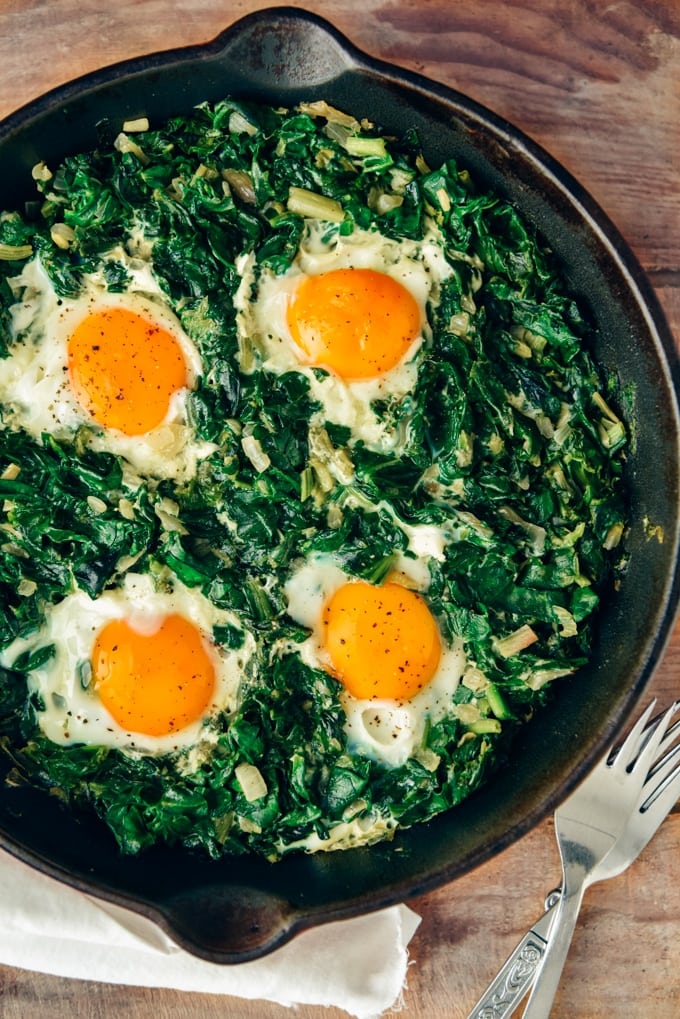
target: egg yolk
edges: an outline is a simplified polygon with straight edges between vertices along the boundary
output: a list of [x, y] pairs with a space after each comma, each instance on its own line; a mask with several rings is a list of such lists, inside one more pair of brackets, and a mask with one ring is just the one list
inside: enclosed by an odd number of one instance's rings
[[194, 625], [176, 613], [164, 618], [154, 633], [140, 633], [124, 620], [114, 620], [105, 625], [96, 638], [92, 656], [92, 665], [96, 691], [103, 705], [124, 730], [151, 736], [163, 736], [177, 732], [199, 719], [208, 707], [214, 692], [215, 682], [214, 666], [200, 633]]
[[436, 672], [441, 654], [441, 640], [436, 622], [422, 597], [396, 583], [375, 586], [363, 581], [352, 581], [341, 586], [325, 604], [322, 617], [324, 646], [331, 660], [333, 672], [351, 695], [358, 699], [376, 699], [408, 700], [427, 684]]
[[187, 384], [187, 369], [182, 349], [177, 339], [166, 329], [123, 307], [111, 307], [89, 314], [76, 328], [68, 339], [68, 365], [71, 383], [77, 398], [98, 424], [109, 429], [115, 429], [129, 436], [143, 435], [159, 426], [167, 416], [172, 395]]
[[416, 300], [402, 284], [386, 274], [370, 269], [344, 268], [305, 278], [297, 288], [287, 310], [287, 323], [293, 340], [313, 365], [323, 367], [344, 379], [358, 380], [379, 377], [399, 364], [420, 331], [420, 311]]

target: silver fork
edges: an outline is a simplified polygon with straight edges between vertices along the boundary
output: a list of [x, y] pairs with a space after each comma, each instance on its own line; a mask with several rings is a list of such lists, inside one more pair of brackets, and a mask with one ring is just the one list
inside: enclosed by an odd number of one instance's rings
[[523, 1019], [546, 1019], [558, 985], [585, 890], [593, 883], [617, 876], [636, 858], [649, 841], [680, 795], [680, 721], [668, 726], [680, 703], [675, 704], [649, 724], [654, 701], [638, 721], [621, 747], [609, 753], [555, 813], [555, 826], [563, 867], [562, 895], [551, 894], [546, 901], [546, 912], [517, 946], [467, 1019], [503, 1019], [513, 1013], [531, 983], [533, 990]]

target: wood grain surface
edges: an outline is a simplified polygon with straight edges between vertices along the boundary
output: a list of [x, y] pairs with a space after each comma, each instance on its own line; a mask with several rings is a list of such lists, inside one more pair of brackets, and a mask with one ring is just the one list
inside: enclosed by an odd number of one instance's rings
[[[674, 0], [607, 1], [581, 0], [310, 0], [300, 5], [328, 17], [362, 49], [454, 87], [497, 111], [538, 140], [580, 180], [610, 215], [646, 269], [677, 339], [680, 331], [680, 4]], [[677, 1019], [680, 1012], [680, 815], [676, 808], [640, 859], [619, 879], [596, 886], [588, 893], [553, 1012], [554, 1019], [600, 1019], [623, 1016], [635, 1019]], [[466, 877], [409, 903], [423, 918], [413, 942], [403, 1016], [432, 1019], [464, 1018], [510, 949], [540, 911], [544, 895], [558, 882], [559, 862], [551, 823], [546, 822], [500, 855]], [[82, 73], [131, 56], [207, 41], [242, 15], [272, 5], [268, 2], [193, 0], [0, 0], [0, 118], [52, 87]], [[302, 1007], [291, 1010], [264, 1002], [72, 981], [0, 966], [0, 1015], [6, 1019], [143, 1019], [208, 1019], [225, 1016], [263, 1019], [342, 1019], [342, 1010]], [[664, 704], [680, 694], [680, 627], [676, 630], [650, 689]]]

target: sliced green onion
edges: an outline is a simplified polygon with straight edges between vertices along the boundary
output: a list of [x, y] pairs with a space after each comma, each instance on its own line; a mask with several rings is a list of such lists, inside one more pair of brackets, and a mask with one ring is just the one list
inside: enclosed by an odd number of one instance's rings
[[149, 130], [149, 121], [147, 117], [141, 117], [125, 121], [122, 128], [124, 133], [142, 133]]
[[149, 158], [140, 146], [129, 138], [124, 132], [121, 132], [114, 141], [114, 147], [123, 154], [128, 153], [135, 155], [138, 160], [144, 165], [149, 164]]
[[560, 628], [560, 635], [565, 638], [576, 636], [578, 633], [578, 628], [574, 617], [570, 611], [563, 607], [558, 605], [553, 605], [552, 607], [558, 621]]
[[611, 550], [619, 546], [619, 544], [623, 535], [624, 527], [623, 523], [618, 522], [610, 526], [602, 546], [607, 550]]
[[304, 502], [311, 497], [314, 486], [314, 472], [311, 467], [307, 466], [300, 472], [300, 501]]
[[33, 166], [31, 173], [33, 180], [40, 182], [46, 182], [54, 177], [52, 173], [44, 162], [42, 160]]
[[241, 441], [242, 450], [255, 470], [259, 473], [266, 471], [271, 466], [271, 461], [269, 456], [263, 449], [258, 439], [253, 435], [245, 435]]
[[246, 118], [243, 114], [238, 111], [233, 111], [230, 116], [229, 121], [229, 131], [233, 134], [246, 134], [251, 136], [258, 133], [258, 127]]
[[344, 147], [349, 154], [358, 157], [376, 156], [383, 157], [387, 154], [385, 139], [380, 137], [367, 137], [351, 135], [344, 141]]
[[599, 438], [603, 446], [610, 451], [618, 450], [626, 441], [626, 435], [624, 427], [621, 422], [613, 422], [607, 419], [603, 418], [600, 422], [598, 429]]
[[67, 250], [72, 246], [75, 241], [75, 232], [71, 226], [62, 222], [58, 222], [53, 225], [50, 230], [50, 235], [53, 242], [56, 246], [63, 250]]
[[495, 639], [493, 643], [494, 651], [502, 657], [507, 659], [517, 654], [538, 640], [538, 636], [530, 626], [526, 624], [504, 637], [505, 638]]
[[13, 245], [0, 243], [0, 261], [18, 261], [23, 260], [31, 256], [33, 250], [32, 246], [27, 244], [23, 245]]
[[254, 765], [247, 763], [239, 763], [234, 770], [234, 774], [240, 786], [246, 800], [250, 803], [262, 798], [267, 794], [268, 789], [265, 781], [259, 769]]
[[503, 720], [510, 719], [512, 715], [498, 687], [494, 683], [489, 683], [488, 687], [484, 690], [484, 694], [489, 704], [491, 710], [496, 719]]
[[309, 102], [304, 102], [299, 105], [300, 111], [314, 117], [321, 117], [326, 119], [329, 123], [340, 124], [353, 130], [358, 129], [359, 125], [355, 117], [330, 105], [324, 100]]
[[318, 219], [333, 222], [343, 222], [345, 214], [341, 204], [337, 201], [321, 194], [297, 187], [291, 187], [287, 203], [288, 210], [306, 218]]
[[467, 726], [469, 731], [477, 735], [497, 734], [502, 731], [502, 726], [500, 721], [495, 718], [481, 718], [477, 721], [473, 722]]

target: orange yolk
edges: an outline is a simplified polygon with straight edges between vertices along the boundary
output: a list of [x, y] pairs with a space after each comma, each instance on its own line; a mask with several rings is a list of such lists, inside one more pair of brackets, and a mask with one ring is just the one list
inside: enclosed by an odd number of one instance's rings
[[151, 736], [163, 736], [177, 732], [200, 718], [209, 706], [215, 687], [214, 665], [197, 628], [178, 614], [166, 616], [155, 632], [148, 634], [139, 633], [124, 620], [114, 620], [105, 625], [98, 635], [93, 649], [92, 662], [96, 690], [103, 705], [124, 730]]
[[293, 340], [312, 364], [323, 367], [342, 378], [359, 380], [380, 377], [399, 363], [420, 331], [420, 311], [416, 300], [402, 284], [385, 274], [369, 269], [344, 268], [305, 278], [296, 290], [287, 312], [287, 321]]
[[324, 644], [331, 660], [333, 672], [351, 695], [358, 699], [379, 699], [408, 700], [427, 684], [436, 672], [441, 654], [441, 640], [436, 622], [422, 597], [396, 583], [375, 586], [363, 581], [354, 581], [341, 586], [326, 603], [323, 613]]
[[88, 315], [76, 328], [68, 340], [68, 365], [71, 383], [77, 398], [98, 424], [109, 429], [116, 429], [129, 436], [143, 435], [159, 426], [167, 415], [172, 394], [187, 385], [187, 372], [184, 356], [178, 340], [164, 328], [123, 307], [111, 307]]

